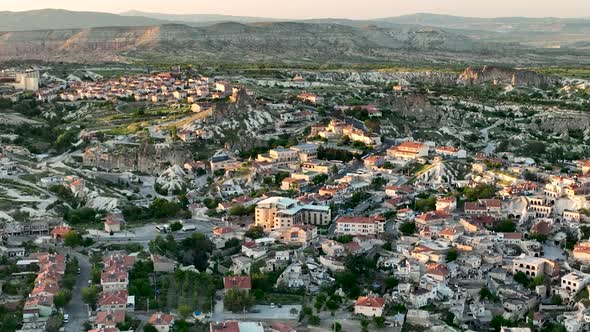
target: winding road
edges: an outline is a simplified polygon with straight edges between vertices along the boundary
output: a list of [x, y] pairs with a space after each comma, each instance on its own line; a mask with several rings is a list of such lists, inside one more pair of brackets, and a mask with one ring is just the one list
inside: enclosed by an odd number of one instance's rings
[[60, 252], [64, 254], [68, 254], [72, 257], [74, 257], [78, 260], [80, 271], [74, 288], [72, 294], [72, 300], [64, 307], [64, 312], [69, 315], [69, 323], [65, 324], [65, 332], [76, 332], [84, 330], [83, 325], [89, 319], [88, 314], [87, 306], [82, 299], [82, 288], [87, 286], [88, 280], [90, 280], [91, 272], [91, 264], [87, 256], [85, 256], [72, 250], [65, 249], [61, 249]]

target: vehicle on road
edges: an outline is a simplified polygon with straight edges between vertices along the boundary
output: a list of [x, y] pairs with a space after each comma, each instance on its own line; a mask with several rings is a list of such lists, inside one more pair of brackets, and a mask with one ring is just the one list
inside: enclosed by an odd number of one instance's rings
[[167, 225], [159, 225], [155, 226], [156, 230], [161, 233], [168, 233], [170, 231], [170, 227]]
[[180, 230], [183, 232], [196, 231], [196, 229], [197, 229], [195, 225], [184, 225], [182, 229]]
[[63, 323], [67, 324], [69, 321], [69, 314], [64, 314], [63, 319]]

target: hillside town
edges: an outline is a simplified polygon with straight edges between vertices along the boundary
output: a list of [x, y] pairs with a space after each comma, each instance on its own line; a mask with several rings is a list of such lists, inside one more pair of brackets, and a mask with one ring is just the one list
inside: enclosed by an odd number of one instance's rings
[[[445, 73], [364, 73], [342, 78], [343, 73], [280, 72], [267, 76], [197, 72], [192, 68], [108, 77], [83, 69], [59, 78], [50, 68], [35, 67], [6, 78], [0, 101], [0, 215], [2, 238], [0, 268], [0, 326], [2, 331], [36, 332], [47, 331], [209, 331], [213, 332], [316, 331], [590, 331], [590, 136], [582, 115], [588, 104], [589, 82], [562, 79], [549, 88], [498, 80], [479, 82]], [[567, 110], [559, 121], [554, 116], [560, 107]], [[559, 94], [561, 104], [549, 104]]]

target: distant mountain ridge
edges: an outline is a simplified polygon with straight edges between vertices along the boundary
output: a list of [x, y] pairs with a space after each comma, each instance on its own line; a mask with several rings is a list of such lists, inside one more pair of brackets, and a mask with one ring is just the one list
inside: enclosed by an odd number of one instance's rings
[[74, 29], [113, 26], [147, 26], [165, 24], [169, 22], [152, 18], [137, 16], [123, 16], [115, 14], [95, 12], [79, 12], [56, 9], [43, 9], [39, 10], [16, 12], [4, 11], [0, 12], [0, 31], [22, 31], [45, 30]]
[[[590, 55], [590, 33], [586, 33], [590, 20], [576, 19], [523, 19], [517, 18], [483, 19], [424, 14], [374, 20], [322, 19], [288, 21], [251, 17], [240, 17], [217, 15], [177, 15], [131, 12], [126, 16], [113, 14], [46, 9], [26, 12], [0, 12], [0, 60], [15, 60], [34, 59], [84, 62], [149, 60], [158, 61], [244, 62], [330, 64], [411, 62], [440, 63], [493, 63], [526, 65], [554, 63], [584, 65]], [[553, 47], [569, 47], [565, 50], [549, 50]], [[549, 49], [539, 50], [539, 46]]]
[[273, 18], [254, 17], [244, 16], [237, 16], [213, 14], [175, 14], [157, 13], [145, 12], [134, 10], [130, 11], [123, 12], [119, 14], [123, 16], [139, 17], [143, 17], [161, 20], [202, 24], [211, 23], [217, 23], [231, 21], [242, 23], [266, 22], [285, 21], [290, 21]]

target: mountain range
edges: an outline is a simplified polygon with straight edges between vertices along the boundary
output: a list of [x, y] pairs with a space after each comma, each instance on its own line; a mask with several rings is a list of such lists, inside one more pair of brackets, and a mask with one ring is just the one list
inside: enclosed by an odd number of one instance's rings
[[328, 19], [299, 20], [286, 22], [280, 19], [215, 15], [179, 15], [137, 12], [115, 14], [47, 9], [24, 12], [0, 12], [0, 60], [18, 60], [29, 59], [55, 61], [95, 62], [102, 61], [137, 61], [135, 60], [216, 63], [225, 62], [334, 64], [419, 62], [428, 63], [504, 63], [522, 65], [549, 64], [573, 64], [582, 65], [590, 63], [590, 19], [534, 18], [503, 18], [491, 19], [422, 14], [367, 20]]

